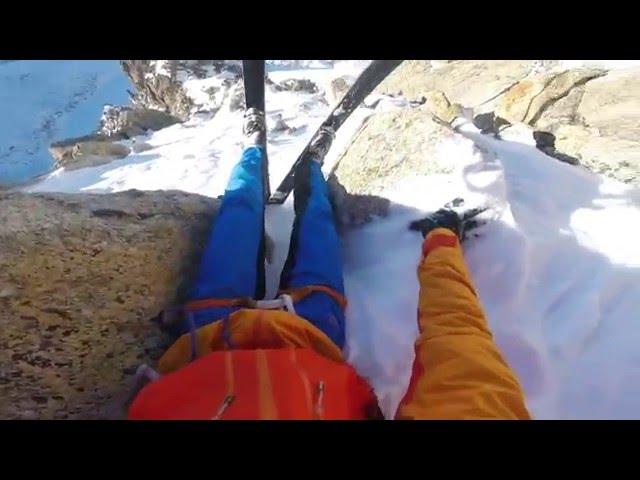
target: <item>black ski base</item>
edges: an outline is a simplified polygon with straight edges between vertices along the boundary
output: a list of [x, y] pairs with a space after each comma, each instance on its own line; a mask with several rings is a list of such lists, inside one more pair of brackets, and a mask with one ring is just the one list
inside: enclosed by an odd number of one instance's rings
[[[403, 60], [374, 60], [363, 72], [326, 119], [318, 130], [324, 126], [331, 127], [335, 133], [351, 114], [378, 85], [400, 64]], [[318, 132], [316, 132], [294, 163], [288, 173], [282, 181], [277, 189], [268, 200], [268, 204], [281, 204], [285, 202], [295, 185], [294, 175], [299, 165], [308, 160], [309, 148], [310, 143]]]
[[[265, 113], [265, 119], [266, 121], [265, 100], [265, 60], [242, 60], [246, 109], [255, 108]], [[262, 166], [262, 174], [264, 197], [267, 202], [271, 195], [270, 185], [266, 137], [265, 135], [264, 156]]]

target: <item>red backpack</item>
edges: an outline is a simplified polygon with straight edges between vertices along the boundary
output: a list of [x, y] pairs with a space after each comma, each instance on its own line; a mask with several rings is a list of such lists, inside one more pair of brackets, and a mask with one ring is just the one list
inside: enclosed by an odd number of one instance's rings
[[129, 419], [352, 419], [381, 418], [376, 398], [366, 381], [360, 377], [350, 365], [328, 359], [310, 349], [302, 348], [279, 348], [273, 349], [230, 350], [212, 352], [196, 360], [177, 371], [164, 376], [146, 386], [137, 396], [129, 410]]

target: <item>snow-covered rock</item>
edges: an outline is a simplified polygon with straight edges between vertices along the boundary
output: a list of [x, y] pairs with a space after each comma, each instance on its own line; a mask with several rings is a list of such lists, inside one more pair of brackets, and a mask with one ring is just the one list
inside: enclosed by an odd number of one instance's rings
[[442, 91], [450, 101], [473, 110], [483, 130], [492, 131], [483, 122], [493, 115], [502, 122], [523, 123], [536, 130], [553, 134], [556, 139], [553, 155], [564, 161], [579, 162], [591, 170], [628, 183], [640, 185], [640, 143], [637, 139], [640, 132], [640, 67], [637, 61], [476, 61], [448, 61], [444, 63], [412, 60], [406, 61], [380, 85], [379, 92], [391, 94], [401, 94], [411, 100], [426, 99], [432, 91]]
[[135, 87], [137, 91], [133, 98], [135, 103], [149, 108], [153, 108], [165, 111], [183, 120], [187, 119], [192, 110], [193, 102], [175, 76], [159, 67], [159, 61], [141, 60], [121, 60], [123, 70]]
[[186, 120], [195, 110], [206, 110], [214, 112], [224, 104], [230, 93], [238, 93], [233, 88], [237, 83], [241, 83], [241, 62], [236, 60], [122, 60], [121, 63], [124, 71], [138, 90], [133, 97], [134, 104], [152, 109], [162, 110], [182, 120]]
[[103, 110], [98, 133], [114, 139], [130, 138], [147, 133], [149, 131], [156, 131], [162, 129], [179, 122], [179, 119], [165, 112], [141, 107], [118, 106], [106, 105]]
[[334, 79], [330, 83], [329, 88], [327, 88], [327, 99], [330, 105], [334, 105], [344, 96], [351, 86], [355, 81], [354, 77], [347, 75], [343, 75]]
[[110, 162], [115, 159], [120, 159], [124, 158], [131, 153], [131, 149], [125, 145], [113, 142], [111, 138], [96, 134], [81, 137], [68, 139], [50, 144], [49, 151], [54, 159], [56, 168], [63, 168], [69, 171], [81, 168], [103, 165]]
[[318, 86], [312, 81], [308, 79], [299, 79], [293, 78], [291, 79], [284, 80], [277, 84], [277, 88], [281, 90], [297, 92], [318, 93]]

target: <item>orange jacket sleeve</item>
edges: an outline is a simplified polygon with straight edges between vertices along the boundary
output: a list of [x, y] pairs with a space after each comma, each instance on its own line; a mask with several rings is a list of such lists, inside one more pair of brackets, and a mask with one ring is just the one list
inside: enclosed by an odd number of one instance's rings
[[420, 285], [418, 316], [419, 335], [415, 345], [415, 357], [410, 385], [398, 409], [396, 417], [400, 419], [529, 419], [522, 390], [514, 373], [505, 361], [494, 342], [483, 311], [467, 270], [457, 236], [447, 229], [439, 228], [429, 233], [423, 244], [423, 254], [418, 270]]

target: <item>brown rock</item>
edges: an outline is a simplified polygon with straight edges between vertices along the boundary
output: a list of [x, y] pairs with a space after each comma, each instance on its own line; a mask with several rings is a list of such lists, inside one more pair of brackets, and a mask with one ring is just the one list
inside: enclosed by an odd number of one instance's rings
[[533, 123], [537, 129], [555, 132], [555, 129], [562, 125], [581, 124], [581, 120], [577, 111], [583, 96], [585, 85], [575, 87], [565, 96], [557, 100], [551, 105], [543, 111], [539, 118]]
[[488, 61], [474, 60], [460, 60], [444, 63], [438, 68], [434, 68], [431, 62], [423, 60], [406, 60], [380, 84], [378, 92], [392, 95], [401, 94], [410, 100], [417, 101], [426, 96], [430, 91], [437, 90], [443, 92], [451, 102], [474, 108], [481, 105], [490, 110], [491, 102], [515, 83], [527, 76], [535, 64], [535, 61], [505, 60]]
[[621, 139], [637, 142], [640, 137], [640, 67], [625, 70], [610, 72], [605, 76], [592, 81], [587, 84], [577, 113], [582, 117], [586, 125], [598, 129], [602, 136], [614, 136]]
[[460, 104], [451, 104], [445, 94], [439, 91], [427, 92], [424, 105], [435, 117], [444, 122], [450, 124], [457, 118], [463, 115], [463, 110]]
[[523, 122], [529, 113], [531, 104], [534, 99], [542, 93], [553, 77], [552, 74], [545, 73], [532, 75], [520, 81], [508, 90], [498, 103], [495, 110], [496, 115], [505, 119], [511, 123], [516, 123]]
[[536, 121], [541, 116], [545, 109], [561, 98], [567, 95], [573, 89], [607, 73], [603, 70], [593, 69], [577, 69], [560, 73], [552, 78], [541, 92], [531, 100], [526, 117], [524, 119], [525, 123], [534, 125]]
[[54, 143], [50, 146], [49, 150], [56, 162], [57, 168], [62, 166], [70, 170], [109, 163], [115, 159], [120, 159], [125, 157], [131, 153], [129, 147], [115, 142], [99, 135], [91, 135], [89, 136], [70, 139]]
[[557, 152], [580, 159], [580, 163], [597, 172], [627, 183], [640, 184], [640, 104], [640, 67], [610, 72], [574, 88], [567, 95], [559, 99], [546, 108], [535, 122], [536, 129], [553, 133], [556, 137], [555, 147]]
[[438, 164], [435, 160], [436, 147], [443, 140], [454, 136], [453, 131], [434, 120], [430, 111], [426, 105], [418, 108], [401, 109], [375, 114], [371, 116], [354, 138], [351, 144], [339, 160], [335, 173], [340, 183], [352, 194], [377, 194], [397, 181], [412, 175], [449, 172], [451, 169]]
[[389, 199], [373, 195], [364, 195], [348, 193], [346, 189], [337, 179], [335, 175], [331, 175], [328, 179], [329, 194], [337, 224], [342, 229], [365, 224], [371, 221], [375, 217], [383, 217], [388, 214], [390, 203]]
[[117, 405], [131, 382], [131, 374], [142, 361], [153, 365], [169, 341], [149, 319], [179, 298], [181, 290], [188, 283], [217, 209], [217, 200], [179, 192], [127, 192], [103, 195], [81, 194], [38, 194], [4, 193], [0, 195], [0, 285], [13, 285], [13, 294], [0, 298], [0, 357], [0, 372], [6, 372], [0, 385], [0, 418], [99, 418], [122, 415], [122, 405]]
[[556, 140], [555, 145], [557, 151], [580, 159], [580, 163], [591, 170], [611, 177], [626, 183], [640, 185], [640, 146], [638, 142], [612, 136], [602, 136], [597, 129], [576, 125], [560, 125], [555, 131]]
[[327, 99], [329, 104], [332, 105], [337, 104], [347, 92], [350, 88], [354, 81], [352, 77], [345, 75], [332, 79], [327, 90]]

